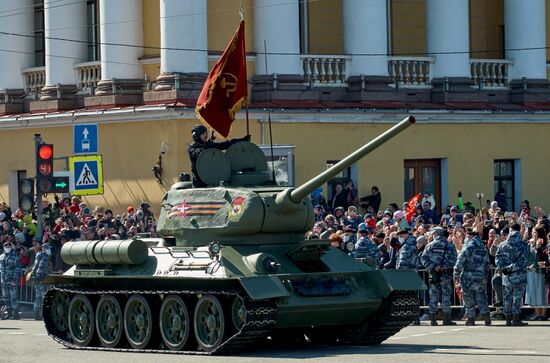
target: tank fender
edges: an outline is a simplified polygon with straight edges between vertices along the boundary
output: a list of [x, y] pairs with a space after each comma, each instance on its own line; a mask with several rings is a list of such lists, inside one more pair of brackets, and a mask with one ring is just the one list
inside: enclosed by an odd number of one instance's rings
[[416, 271], [388, 269], [389, 270], [375, 270], [366, 272], [366, 279], [368, 286], [374, 286], [386, 298], [392, 291], [409, 290], [426, 290], [426, 286]]
[[251, 299], [257, 300], [286, 297], [290, 296], [290, 294], [280, 280], [280, 279], [274, 276], [253, 276], [249, 277], [241, 277], [239, 280], [242, 286]]

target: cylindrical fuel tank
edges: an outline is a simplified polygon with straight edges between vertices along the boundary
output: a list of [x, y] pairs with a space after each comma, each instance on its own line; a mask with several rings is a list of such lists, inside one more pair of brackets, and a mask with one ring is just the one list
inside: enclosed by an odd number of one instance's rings
[[114, 265], [135, 265], [142, 264], [147, 259], [148, 253], [147, 245], [142, 240], [101, 240], [99, 241], [80, 241], [68, 242], [64, 244], [61, 250], [61, 257], [65, 263], [73, 265], [103, 265], [107, 264]]

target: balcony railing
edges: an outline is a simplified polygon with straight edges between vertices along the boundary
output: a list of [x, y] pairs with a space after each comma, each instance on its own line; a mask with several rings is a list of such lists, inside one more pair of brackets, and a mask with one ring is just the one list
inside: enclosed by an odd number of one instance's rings
[[407, 57], [393, 56], [388, 58], [389, 72], [396, 86], [404, 88], [431, 88], [431, 63], [433, 63], [433, 58], [427, 57]]
[[80, 63], [75, 66], [77, 84], [78, 92], [91, 95], [93, 94], [98, 82], [101, 80], [101, 65], [99, 61], [91, 62]]
[[513, 62], [509, 60], [497, 59], [470, 59], [471, 71], [471, 77], [475, 85], [479, 87], [480, 86], [484, 88], [495, 89], [507, 88], [509, 83], [509, 69]]
[[314, 55], [309, 54], [300, 56], [303, 63], [304, 74], [303, 74], [305, 81], [309, 83], [312, 86], [335, 87], [346, 87], [347, 85], [346, 81], [348, 77], [347, 72], [351, 60], [351, 56], [341, 55]]
[[27, 96], [33, 99], [38, 99], [41, 90], [45, 83], [46, 74], [45, 73], [45, 67], [34, 67], [30, 68], [26, 68], [21, 71], [23, 75], [25, 80], [25, 89]]

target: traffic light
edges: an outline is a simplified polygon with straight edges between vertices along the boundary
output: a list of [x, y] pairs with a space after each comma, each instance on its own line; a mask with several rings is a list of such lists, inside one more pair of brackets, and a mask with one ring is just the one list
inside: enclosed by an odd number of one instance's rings
[[37, 191], [42, 194], [50, 193], [53, 189], [53, 144], [46, 144], [42, 143], [37, 146], [36, 163], [37, 169], [36, 173], [37, 185]]
[[28, 179], [23, 179], [19, 180], [18, 186], [19, 202], [19, 206], [25, 213], [29, 213], [33, 210], [34, 204], [34, 179], [30, 178], [26, 178]]

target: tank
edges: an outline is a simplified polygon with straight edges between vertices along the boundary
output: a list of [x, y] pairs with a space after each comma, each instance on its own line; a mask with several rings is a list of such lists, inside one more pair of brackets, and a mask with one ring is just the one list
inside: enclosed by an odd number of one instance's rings
[[415, 271], [377, 270], [330, 245], [330, 240], [305, 240], [305, 233], [315, 224], [310, 193], [346, 168], [414, 123], [414, 117], [408, 117], [328, 169], [296, 188], [276, 186], [265, 157], [257, 146], [248, 142], [236, 143], [224, 152], [216, 149], [205, 150], [196, 161], [199, 176], [210, 186], [206, 188], [192, 188], [189, 182], [176, 183], [163, 197], [157, 230], [160, 237], [104, 241], [72, 241], [62, 246], [61, 255], [65, 262], [73, 265], [64, 275], [50, 275], [45, 282], [52, 285], [44, 298], [43, 315], [47, 332], [53, 339], [70, 348], [100, 350], [203, 354], [223, 354], [259, 346], [267, 342], [310, 341], [314, 343], [372, 345], [380, 343], [414, 321], [419, 314], [418, 291], [426, 288]]

